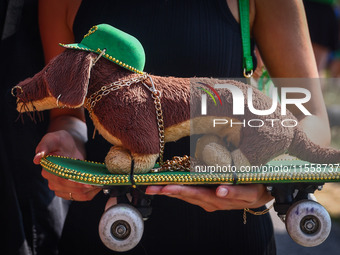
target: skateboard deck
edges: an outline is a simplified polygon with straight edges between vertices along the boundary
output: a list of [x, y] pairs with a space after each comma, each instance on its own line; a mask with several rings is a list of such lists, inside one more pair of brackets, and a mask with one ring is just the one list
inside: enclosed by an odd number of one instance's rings
[[253, 168], [250, 167], [244, 170], [230, 171], [219, 173], [208, 173], [184, 171], [166, 171], [156, 172], [159, 167], [156, 163], [154, 168], [150, 173], [142, 174], [135, 174], [132, 176], [129, 174], [113, 174], [108, 171], [105, 164], [96, 162], [81, 160], [58, 156], [52, 156], [50, 155], [43, 158], [40, 163], [45, 170], [60, 177], [82, 183], [104, 186], [132, 185], [133, 182], [136, 185], [156, 185], [179, 184], [226, 184], [242, 184], [259, 183], [263, 184], [286, 183], [293, 183], [304, 182], [308, 183], [333, 182], [340, 182], [340, 164], [314, 164], [287, 156], [279, 157], [262, 166]]

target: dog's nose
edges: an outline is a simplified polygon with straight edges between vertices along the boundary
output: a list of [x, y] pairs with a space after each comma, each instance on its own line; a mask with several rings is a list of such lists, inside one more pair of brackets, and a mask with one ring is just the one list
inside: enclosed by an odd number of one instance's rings
[[[11, 92], [12, 96], [17, 97], [22, 94], [23, 94], [23, 89], [19, 86], [14, 86], [11, 90]], [[19, 89], [19, 93], [18, 91]]]

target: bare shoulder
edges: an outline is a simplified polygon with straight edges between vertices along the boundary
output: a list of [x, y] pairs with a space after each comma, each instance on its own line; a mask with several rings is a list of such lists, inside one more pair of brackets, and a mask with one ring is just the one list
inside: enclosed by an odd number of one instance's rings
[[54, 57], [63, 51], [63, 48], [59, 46], [59, 43], [70, 43], [74, 41], [73, 30], [73, 23], [78, 10], [82, 0], [39, 0], [39, 22], [40, 34], [44, 51], [45, 59], [46, 64]]
[[45, 21], [52, 20], [55, 22], [60, 22], [60, 20], [63, 20], [67, 25], [67, 26], [71, 28], [73, 26], [73, 22], [77, 12], [81, 4], [82, 0], [71, 0], [73, 1], [65, 0], [43, 0], [39, 1], [39, 12], [40, 18], [42, 17]]

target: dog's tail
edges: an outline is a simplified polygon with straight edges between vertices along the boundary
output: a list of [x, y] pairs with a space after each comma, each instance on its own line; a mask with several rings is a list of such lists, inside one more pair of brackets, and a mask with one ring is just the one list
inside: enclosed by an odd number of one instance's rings
[[327, 163], [340, 163], [340, 151], [335, 149], [331, 148], [322, 147], [312, 142], [302, 130], [298, 128], [295, 133], [295, 135], [289, 148], [288, 149], [288, 153], [299, 158], [299, 159], [314, 163], [326, 164]]

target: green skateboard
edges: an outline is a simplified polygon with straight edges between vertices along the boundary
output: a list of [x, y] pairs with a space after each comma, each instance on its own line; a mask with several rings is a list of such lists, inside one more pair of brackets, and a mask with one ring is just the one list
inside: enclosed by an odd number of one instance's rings
[[[100, 220], [99, 233], [102, 241], [109, 248], [116, 251], [128, 251], [138, 244], [142, 236], [144, 227], [143, 220], [151, 214], [150, 200], [142, 193], [147, 185], [183, 184], [188, 185], [248, 184], [253, 183], [264, 184], [275, 199], [274, 208], [278, 215], [285, 224], [288, 233], [294, 241], [301, 245], [308, 247], [317, 246], [327, 239], [331, 228], [330, 216], [323, 206], [310, 198], [316, 189], [321, 190], [325, 182], [340, 182], [340, 164], [313, 164], [286, 156], [275, 159], [260, 167], [247, 167], [243, 169], [221, 168], [197, 168], [195, 172], [173, 169], [169, 167], [167, 171], [160, 171], [158, 164], [150, 173], [142, 174], [135, 174], [131, 173], [125, 175], [111, 174], [102, 163], [90, 162], [56, 156], [47, 156], [41, 160], [42, 167], [47, 171], [63, 178], [86, 184], [97, 185], [103, 188], [105, 194], [117, 197], [118, 204], [107, 209]], [[126, 193], [132, 193], [133, 201], [127, 200]]]

